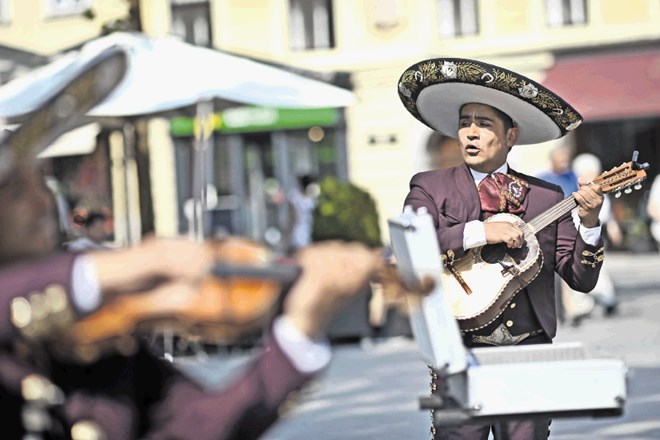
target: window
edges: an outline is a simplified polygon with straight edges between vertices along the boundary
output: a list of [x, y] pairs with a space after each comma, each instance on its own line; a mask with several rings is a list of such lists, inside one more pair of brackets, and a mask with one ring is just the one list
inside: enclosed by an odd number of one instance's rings
[[334, 48], [333, 19], [331, 0], [290, 0], [289, 6], [290, 32], [290, 37], [291, 41], [290, 46], [292, 50], [321, 49]]
[[437, 9], [439, 28], [439, 36], [443, 38], [461, 36], [474, 35], [478, 33], [478, 15], [477, 0], [437, 0]]
[[48, 16], [73, 15], [82, 13], [87, 9], [91, 8], [92, 0], [48, 0], [47, 13]]
[[546, 22], [549, 27], [560, 27], [587, 23], [586, 22], [586, 0], [545, 0], [545, 4]]
[[10, 23], [9, 8], [9, 0], [0, 0], [0, 24]]
[[212, 35], [210, 21], [210, 4], [208, 0], [171, 0], [171, 15], [172, 19], [171, 30], [172, 34], [180, 37], [185, 41], [191, 44], [208, 47], [212, 46]]

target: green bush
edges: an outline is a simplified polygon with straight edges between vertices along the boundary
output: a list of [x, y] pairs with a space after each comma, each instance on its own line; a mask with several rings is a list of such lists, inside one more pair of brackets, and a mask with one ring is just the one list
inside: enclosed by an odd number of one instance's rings
[[357, 241], [371, 247], [382, 247], [378, 213], [375, 202], [369, 193], [349, 182], [343, 182], [333, 177], [326, 177], [320, 183], [320, 192], [314, 214], [312, 236], [313, 241], [332, 240]]

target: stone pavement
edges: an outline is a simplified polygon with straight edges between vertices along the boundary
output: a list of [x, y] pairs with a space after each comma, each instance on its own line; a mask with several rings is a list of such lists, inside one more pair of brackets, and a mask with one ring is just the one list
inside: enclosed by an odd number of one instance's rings
[[617, 315], [611, 318], [604, 318], [597, 312], [583, 321], [579, 327], [561, 326], [556, 341], [579, 341], [585, 344], [593, 354], [623, 359], [629, 369], [628, 380], [628, 399], [625, 405], [624, 414], [621, 418], [559, 420], [553, 423], [551, 438], [559, 440], [602, 439], [647, 440], [660, 438], [660, 370], [660, 283], [660, 254], [619, 254], [613, 253], [606, 256], [607, 267], [611, 274], [620, 304]]
[[660, 288], [660, 253], [638, 253], [638, 254], [619, 252], [606, 252], [606, 262], [614, 280], [616, 285], [621, 287], [636, 286], [640, 284], [654, 285]]

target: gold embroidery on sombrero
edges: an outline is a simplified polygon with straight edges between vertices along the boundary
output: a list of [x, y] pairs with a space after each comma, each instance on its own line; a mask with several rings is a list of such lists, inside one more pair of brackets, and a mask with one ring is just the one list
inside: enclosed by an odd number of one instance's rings
[[438, 80], [444, 80], [445, 77], [441, 74], [441, 67], [434, 62], [429, 62], [419, 66], [419, 70], [422, 74], [421, 83], [425, 84], [438, 82]]
[[440, 83], [458, 81], [478, 84], [501, 91], [528, 101], [540, 109], [560, 127], [566, 131], [571, 131], [581, 124], [581, 117], [554, 94], [523, 78], [519, 77], [513, 73], [496, 67], [489, 67], [473, 62], [456, 60], [452, 61], [438, 60], [426, 60], [412, 67], [403, 74], [399, 83], [399, 90], [402, 101], [407, 110], [423, 123], [425, 122], [417, 110], [416, 99], [419, 93], [425, 86]]
[[553, 119], [557, 122], [557, 124], [565, 128], [566, 131], [571, 131], [578, 127], [582, 122], [581, 117], [577, 115], [577, 113], [570, 109], [565, 109], [564, 113], [558, 117]]
[[498, 69], [493, 69], [492, 73], [495, 78], [495, 80], [487, 85], [492, 88], [514, 94], [515, 95], [518, 89], [516, 77], [509, 73]]

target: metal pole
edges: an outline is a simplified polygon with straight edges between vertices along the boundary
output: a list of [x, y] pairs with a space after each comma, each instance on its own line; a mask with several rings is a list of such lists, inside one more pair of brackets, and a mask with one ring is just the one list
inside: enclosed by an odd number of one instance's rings
[[127, 244], [131, 246], [135, 244], [135, 238], [132, 232], [132, 212], [131, 199], [132, 195], [130, 189], [131, 189], [129, 171], [130, 173], [130, 163], [134, 156], [135, 128], [131, 122], [124, 122], [122, 127], [124, 154], [123, 155], [123, 169], [125, 213], [126, 231]]
[[193, 151], [192, 184], [192, 198], [193, 204], [192, 222], [190, 230], [190, 236], [194, 239], [200, 241], [204, 240], [204, 211], [206, 207], [207, 195], [207, 174], [206, 157], [211, 141], [214, 127], [213, 122], [213, 106], [211, 102], [205, 101], [200, 101], [196, 107], [196, 114], [194, 130], [195, 139]]

